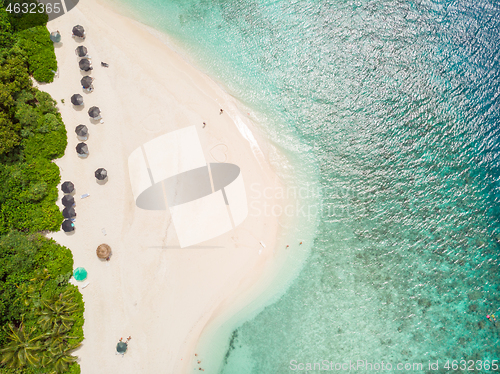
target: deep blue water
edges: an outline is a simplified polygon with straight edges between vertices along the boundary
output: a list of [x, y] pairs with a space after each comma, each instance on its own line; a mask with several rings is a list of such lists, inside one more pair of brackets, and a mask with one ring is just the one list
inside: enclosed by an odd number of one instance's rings
[[[290, 369], [290, 361], [306, 362], [364, 360], [374, 363], [424, 363], [423, 369], [402, 372], [454, 372], [443, 367], [447, 360], [500, 360], [500, 276], [499, 272], [500, 224], [499, 138], [500, 132], [500, 2], [494, 1], [324, 0], [263, 1], [241, 0], [128, 0], [146, 23], [163, 30], [179, 41], [184, 53], [252, 111], [270, 140], [284, 153], [315, 166], [322, 188], [322, 216], [311, 254], [298, 277], [279, 300], [233, 332], [220, 374], [273, 374], [305, 371]], [[484, 317], [496, 311], [499, 316], [497, 326]], [[439, 360], [439, 371], [429, 371], [427, 362]], [[293, 141], [279, 139], [282, 133], [289, 134]]]

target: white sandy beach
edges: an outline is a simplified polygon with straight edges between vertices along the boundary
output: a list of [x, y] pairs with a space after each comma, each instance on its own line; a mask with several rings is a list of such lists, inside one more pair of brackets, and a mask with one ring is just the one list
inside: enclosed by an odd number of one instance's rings
[[[237, 114], [226, 94], [211, 80], [188, 64], [141, 24], [120, 15], [95, 0], [85, 0], [70, 12], [48, 24], [49, 31], [59, 30], [63, 36], [62, 43], [56, 47], [59, 75], [52, 84], [40, 86], [57, 101], [68, 132], [68, 147], [64, 157], [56, 161], [61, 171], [62, 181], [71, 180], [76, 188], [76, 231], [70, 236], [61, 231], [51, 235], [54, 239], [72, 250], [76, 267], [83, 266], [89, 271], [88, 280], [79, 284], [85, 303], [84, 343], [78, 352], [82, 373], [183, 373], [192, 371], [198, 358], [202, 363], [195, 368], [203, 367], [203, 358], [194, 356], [196, 344], [208, 323], [219, 315], [244, 307], [241, 296], [247, 293], [257, 294], [255, 286], [284, 250], [275, 248], [280, 229], [278, 218], [250, 213], [244, 222], [235, 229], [216, 238], [191, 247], [181, 249], [168, 211], [143, 210], [136, 207], [129, 180], [127, 159], [132, 151], [146, 142], [171, 131], [195, 125], [207, 162], [227, 161], [241, 167], [249, 204], [252, 199], [251, 189], [275, 188], [280, 183], [257, 145], [244, 137], [233, 120]], [[83, 74], [79, 71], [75, 48], [82, 44], [87, 47], [93, 62], [94, 92], [84, 93], [80, 84]], [[87, 124], [90, 134], [87, 144], [91, 153], [87, 159], [79, 159], [74, 148], [78, 142], [74, 129], [79, 124]], [[99, 261], [94, 250], [101, 243], [108, 243], [114, 251], [110, 262]], [[86, 112], [94, 104], [101, 108], [104, 123], [92, 124]], [[127, 354], [123, 357], [114, 354], [117, 340], [132, 336]], [[71, 38], [71, 28], [77, 24], [83, 25], [87, 33], [86, 41], [79, 42]], [[93, 172], [100, 167], [107, 168], [109, 181], [103, 185], [97, 184]], [[70, 103], [70, 96], [76, 93], [84, 95], [84, 109], [78, 110]], [[109, 68], [100, 67], [101, 60], [110, 64]], [[79, 199], [81, 194], [91, 194], [86, 199]], [[284, 202], [268, 200], [271, 205]], [[223, 115], [218, 114], [221, 107], [226, 111]], [[238, 304], [231, 302], [239, 297]]]

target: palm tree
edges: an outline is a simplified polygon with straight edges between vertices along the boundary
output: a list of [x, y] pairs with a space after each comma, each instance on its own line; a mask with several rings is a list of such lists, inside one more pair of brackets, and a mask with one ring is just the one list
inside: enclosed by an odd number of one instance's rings
[[60, 327], [69, 330], [73, 324], [74, 320], [73, 314], [78, 311], [79, 305], [74, 300], [69, 289], [63, 293], [50, 299], [41, 301], [41, 306], [38, 313], [40, 317], [38, 321], [43, 329], [47, 330], [51, 330], [55, 327]]
[[10, 324], [9, 325], [10, 332], [8, 332], [8, 338], [10, 341], [4, 348], [0, 350], [1, 360], [1, 364], [5, 365], [10, 368], [23, 368], [27, 366], [31, 366], [35, 367], [38, 366], [40, 360], [38, 356], [41, 350], [41, 346], [39, 341], [41, 337], [39, 336], [33, 338], [30, 336], [33, 330], [26, 332], [24, 330], [24, 326], [22, 325], [18, 328]]
[[34, 278], [30, 279], [30, 283], [24, 283], [17, 286], [19, 295], [14, 301], [14, 303], [22, 302], [25, 306], [29, 306], [32, 301], [34, 304], [34, 308], [38, 308], [40, 303], [39, 301], [40, 297], [40, 291], [43, 287], [46, 281], [50, 279], [50, 275], [47, 269], [39, 269], [36, 273]]
[[72, 336], [68, 336], [67, 334], [71, 328], [66, 328], [62, 325], [57, 325], [53, 327], [53, 330], [47, 332], [42, 336], [46, 339], [45, 342], [46, 349], [51, 349], [53, 350], [57, 348], [63, 348], [67, 346], [70, 339], [78, 339], [78, 337]]
[[38, 311], [40, 327], [45, 331], [42, 337], [44, 341], [43, 352], [43, 356], [41, 360], [41, 364], [44, 369], [50, 370], [50, 374], [66, 373], [70, 366], [78, 358], [71, 355], [71, 352], [79, 347], [80, 343], [73, 344], [71, 341], [79, 338], [67, 335], [73, 326], [75, 320], [73, 315], [78, 312], [80, 307], [73, 297], [73, 290], [69, 289], [62, 293], [51, 298], [41, 300]]
[[46, 347], [45, 353], [42, 359], [42, 366], [53, 370], [51, 374], [54, 373], [59, 374], [64, 373], [68, 371], [70, 365], [77, 360], [77, 357], [71, 355], [71, 352], [80, 347], [81, 344], [79, 343], [72, 345], [68, 345], [64, 346], [60, 344], [54, 343]]

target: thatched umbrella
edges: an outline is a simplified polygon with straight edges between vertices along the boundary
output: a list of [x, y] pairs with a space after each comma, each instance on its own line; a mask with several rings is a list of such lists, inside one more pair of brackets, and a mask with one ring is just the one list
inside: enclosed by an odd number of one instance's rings
[[75, 132], [80, 139], [85, 140], [87, 139], [88, 135], [88, 129], [86, 125], [80, 124], [75, 128]]
[[91, 63], [91, 61], [90, 60], [86, 58], [82, 58], [79, 62], [79, 66], [82, 71], [88, 71], [92, 70]]
[[59, 43], [61, 40], [61, 33], [60, 35], [59, 31], [55, 31], [57, 32], [53, 32], [50, 34], [50, 38], [53, 43]]
[[77, 25], [73, 27], [72, 32], [74, 36], [82, 38], [85, 36], [85, 32], [84, 28], [81, 25]]
[[88, 51], [86, 47], [84, 46], [78, 46], [75, 51], [78, 57], [85, 57], [87, 55]]
[[64, 222], [63, 220], [62, 227], [63, 231], [68, 232], [74, 231], [75, 230], [74, 223], [70, 220], [65, 220]]
[[127, 350], [128, 346], [129, 345], [125, 342], [121, 341], [119, 343], [118, 341], [116, 348], [117, 352], [123, 355]]
[[89, 76], [84, 76], [81, 80], [81, 84], [85, 90], [91, 87], [93, 80], [93, 78]]
[[74, 208], [74, 207], [70, 206], [72, 207], [65, 207], [62, 212], [64, 218], [69, 219], [76, 217], [76, 212]]
[[71, 100], [72, 104], [78, 106], [78, 105], [82, 105], [84, 101], [82, 95], [78, 94], [74, 94], [71, 98]]
[[111, 253], [111, 248], [109, 245], [105, 244], [102, 244], [98, 246], [96, 250], [97, 257], [101, 259], [107, 259], [110, 257]]
[[95, 171], [95, 175], [96, 179], [101, 180], [105, 180], [107, 177], [107, 170], [103, 168], [100, 168]]
[[68, 207], [73, 206], [75, 203], [74, 197], [70, 195], [65, 195], [64, 197], [63, 195], [62, 202], [63, 206]]
[[99, 108], [95, 106], [94, 106], [90, 108], [88, 112], [89, 116], [93, 119], [98, 119], [100, 117], [100, 113], [101, 113]]
[[74, 190], [74, 185], [73, 183], [69, 181], [65, 181], [61, 186], [61, 189], [63, 192], [68, 194], [73, 192]]
[[76, 150], [79, 156], [88, 156], [89, 152], [88, 147], [83, 141], [76, 146]]

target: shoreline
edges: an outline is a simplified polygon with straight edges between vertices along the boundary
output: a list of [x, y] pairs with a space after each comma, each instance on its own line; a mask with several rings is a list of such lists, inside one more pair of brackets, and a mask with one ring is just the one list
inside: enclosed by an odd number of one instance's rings
[[[292, 282], [299, 274], [309, 255], [315, 236], [317, 221], [310, 226], [304, 227], [298, 216], [291, 219], [287, 217], [280, 224], [281, 228], [277, 236], [277, 243], [273, 249], [273, 253], [277, 252], [279, 248], [286, 248], [287, 243], [298, 243], [302, 240], [305, 244], [299, 247], [295, 246], [296, 253], [282, 251], [277, 253], [274, 262], [264, 264], [260, 270], [262, 274], [255, 277], [256, 283], [247, 285], [247, 291], [243, 295], [231, 294], [225, 302], [228, 307], [214, 314], [206, 325], [192, 351], [197, 353], [199, 358], [203, 358], [203, 366], [211, 373], [219, 373], [233, 330], [255, 317], [266, 307], [277, 301], [286, 291]], [[224, 98], [224, 107], [232, 110], [226, 110], [244, 138], [246, 129], [250, 134], [251, 140], [247, 139], [257, 147], [256, 157], [261, 158], [259, 162], [269, 166], [278, 174], [270, 160], [272, 151], [277, 156], [274, 144], [269, 143], [257, 128], [258, 124], [246, 115], [247, 110], [252, 111], [226, 91], [221, 83], [215, 81], [191, 60], [189, 56], [184, 53], [181, 46], [169, 35], [130, 16], [134, 11], [133, 7], [126, 3], [125, 13], [117, 2], [113, 1], [113, 5], [105, 4], [115, 12], [140, 24], [141, 27], [161, 42], [187, 64], [203, 75], [206, 83]], [[289, 171], [283, 176], [290, 184], [280, 184], [277, 189], [291, 190], [303, 188], [298, 185]], [[292, 197], [300, 201], [299, 205], [314, 205], [318, 201], [312, 201], [311, 196], [303, 197], [292, 193]], [[278, 154], [278, 160], [273, 161], [287, 160], [285, 154]], [[296, 203], [289, 200], [283, 201], [283, 207], [288, 203]], [[193, 364], [190, 369], [196, 370], [199, 366]], [[239, 127], [238, 121], [242, 123]]]
[[[98, 2], [90, 0], [48, 24], [49, 31], [60, 30], [63, 35], [62, 45], [56, 46], [60, 74], [53, 83], [39, 86], [57, 101], [68, 132], [68, 147], [64, 157], [55, 161], [61, 171], [62, 182], [72, 180], [76, 187], [77, 230], [74, 235], [67, 235], [60, 231], [50, 236], [72, 250], [76, 267], [83, 266], [89, 271], [89, 279], [79, 286], [86, 304], [83, 347], [77, 352], [83, 373], [104, 371], [112, 373], [152, 372], [157, 371], [176, 373], [188, 371], [193, 364], [193, 354], [203, 332], [212, 320], [223, 314], [233, 315], [253, 300], [246, 300], [234, 307], [230, 301], [234, 294], [242, 300], [242, 293], [261, 294], [270, 285], [258, 283], [265, 269], [283, 264], [277, 257], [288, 257], [287, 252], [277, 249], [277, 238], [284, 234], [276, 217], [248, 217], [242, 225], [223, 235], [191, 248], [178, 249], [173, 225], [165, 212], [141, 211], [134, 205], [126, 162], [131, 151], [150, 139], [177, 128], [183, 123], [200, 125], [206, 117], [208, 129], [197, 128], [207, 160], [214, 161], [210, 149], [218, 144], [230, 145], [225, 152], [229, 161], [241, 166], [249, 201], [251, 181], [261, 188], [282, 186], [264, 153], [259, 154], [236, 123], [239, 119], [236, 106], [229, 108], [229, 95], [205, 75], [193, 67], [148, 31], [148, 27], [120, 15]], [[87, 45], [93, 61], [94, 93], [83, 94], [78, 80], [83, 76], [79, 71], [74, 49], [81, 44]], [[89, 140], [90, 156], [83, 160], [77, 157], [74, 148], [77, 142], [74, 128], [81, 123], [88, 125], [90, 132]], [[118, 338], [131, 335], [133, 339], [124, 360], [112, 357]], [[113, 256], [110, 262], [102, 263], [95, 257], [95, 248], [104, 241], [113, 247]], [[86, 112], [91, 105], [101, 106], [104, 124], [90, 124]], [[88, 30], [85, 43], [78, 43], [70, 37], [71, 27], [80, 23]], [[95, 183], [92, 172], [99, 167], [106, 167], [110, 175], [109, 182], [102, 186]], [[82, 93], [85, 103], [84, 111], [74, 110], [68, 99], [74, 93]], [[110, 63], [108, 70], [98, 66], [100, 60]], [[163, 70], [158, 72], [158, 61], [165, 62]], [[219, 116], [218, 107], [224, 107], [225, 115]], [[77, 198], [84, 193], [91, 193], [87, 199]], [[273, 204], [285, 203], [274, 199]]]

